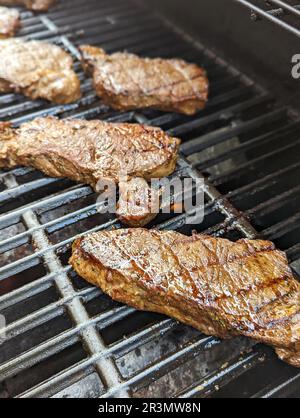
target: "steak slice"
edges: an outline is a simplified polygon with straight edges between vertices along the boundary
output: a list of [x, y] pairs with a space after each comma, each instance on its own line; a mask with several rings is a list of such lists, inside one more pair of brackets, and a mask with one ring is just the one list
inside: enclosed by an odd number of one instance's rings
[[80, 82], [76, 74], [72, 69], [73, 61], [70, 55], [61, 48], [55, 45], [37, 41], [23, 41], [19, 39], [8, 39], [0, 41], [0, 93], [16, 92], [21, 93], [33, 99], [43, 98], [58, 104], [64, 104], [73, 102], [80, 98]]
[[166, 314], [205, 333], [223, 338], [239, 335], [243, 335], [274, 346], [280, 358], [295, 366], [300, 367], [300, 284], [293, 276], [284, 253], [275, 249], [274, 244], [268, 241], [242, 239], [236, 242], [204, 235], [196, 234], [190, 237], [171, 231], [146, 230], [140, 228], [97, 232], [78, 239], [73, 243], [73, 251], [70, 263], [78, 274], [91, 283], [98, 286], [115, 300], [132, 306], [138, 309], [152, 311]]
[[159, 209], [160, 191], [156, 190], [147, 183], [145, 179], [138, 177], [136, 177], [126, 182], [120, 182], [119, 185], [120, 198], [118, 203], [116, 215], [120, 221], [126, 225], [133, 227], [140, 227], [144, 226], [153, 220], [157, 216]]
[[18, 11], [14, 9], [10, 9], [5, 7], [0, 7], [0, 39], [2, 39], [14, 36], [16, 32], [20, 27], [21, 25], [20, 20], [20, 16]]
[[46, 11], [52, 6], [56, 3], [56, 0], [0, 0], [0, 4], [5, 5], [16, 5], [23, 6], [30, 10], [37, 11]]
[[102, 98], [103, 102], [118, 110], [128, 110], [142, 108], [154, 108], [165, 111], [172, 111], [191, 115], [205, 106], [208, 94], [208, 82], [205, 71], [196, 65], [188, 63], [180, 59], [142, 58], [133, 54], [117, 52], [111, 55], [106, 54], [103, 49], [90, 46], [80, 46], [82, 57], [83, 66], [86, 72], [93, 75], [94, 86], [98, 96]]
[[157, 177], [163, 177], [172, 173], [175, 169], [180, 141], [164, 133], [161, 129], [137, 124], [121, 123], [109, 123], [98, 120], [91, 121], [81, 120], [61, 120], [51, 117], [37, 119], [24, 124], [18, 129], [11, 128], [8, 122], [0, 124], [0, 168], [10, 168], [19, 165], [34, 167], [53, 177], [63, 177], [91, 185], [95, 190], [98, 180], [118, 183], [120, 178], [126, 174], [129, 178], [136, 177], [141, 177], [147, 180]]

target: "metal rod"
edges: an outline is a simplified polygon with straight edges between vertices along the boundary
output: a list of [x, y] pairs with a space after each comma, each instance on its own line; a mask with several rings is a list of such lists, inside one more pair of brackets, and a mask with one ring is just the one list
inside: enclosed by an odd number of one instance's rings
[[300, 17], [300, 10], [297, 9], [297, 6], [293, 6], [284, 1], [280, 0], [269, 0], [269, 2], [273, 3], [279, 6], [288, 11], [292, 14], [298, 17]]
[[299, 37], [300, 37], [300, 30], [293, 26], [276, 17], [264, 10], [260, 8], [254, 4], [249, 1], [245, 0], [234, 0], [237, 2], [245, 6], [259, 15], [276, 24], [282, 28], [290, 32]]

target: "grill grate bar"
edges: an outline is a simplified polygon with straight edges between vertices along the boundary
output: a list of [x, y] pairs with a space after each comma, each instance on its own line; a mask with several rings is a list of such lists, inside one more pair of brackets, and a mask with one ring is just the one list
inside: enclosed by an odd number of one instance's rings
[[198, 385], [193, 387], [187, 391], [181, 394], [177, 394], [177, 396], [182, 398], [203, 397], [207, 397], [211, 394], [217, 391], [238, 377], [257, 366], [258, 364], [263, 362], [266, 357], [261, 350], [258, 350], [242, 356], [242, 358], [230, 365], [225, 367], [219, 372], [213, 374], [212, 376], [206, 377], [204, 381], [198, 382]]
[[300, 373], [297, 373], [296, 375], [288, 379], [274, 388], [269, 388], [269, 390], [265, 390], [260, 392], [254, 396], [252, 397], [273, 398], [285, 398], [291, 395], [292, 394], [292, 390], [299, 390], [300, 374]]
[[[246, 169], [247, 168], [253, 166], [253, 164], [259, 161], [262, 161], [266, 159], [266, 157], [275, 156], [276, 154], [280, 154], [282, 151], [289, 150], [289, 149], [294, 147], [295, 144], [299, 142], [300, 141], [296, 141], [295, 143], [284, 146], [274, 151], [265, 154], [265, 155], [258, 157], [253, 160], [243, 164], [241, 164], [232, 172], [226, 175], [226, 181], [230, 178], [236, 177], [236, 173]], [[222, 181], [222, 177], [224, 182], [225, 178], [217, 175], [215, 176], [213, 175], [209, 177], [209, 180], [215, 184], [217, 184]]]
[[[49, 390], [52, 387], [60, 390], [65, 387], [64, 383], [78, 373], [90, 366], [95, 362], [108, 357], [112, 354], [120, 351], [122, 352], [126, 343], [131, 344], [139, 341], [144, 334], [148, 334], [151, 332], [151, 328], [147, 328], [140, 333], [134, 335], [123, 341], [116, 343], [112, 346], [94, 355], [88, 359], [83, 361], [61, 373], [58, 374], [51, 378], [51, 381], [45, 382], [41, 384], [37, 387], [22, 394], [18, 397], [36, 397], [49, 395]], [[127, 381], [122, 383], [118, 386], [114, 386], [111, 393], [105, 392], [105, 398], [117, 393], [120, 395], [129, 388], [131, 384], [140, 380], [146, 376], [151, 377], [149, 375], [162, 370], [162, 366], [173, 364], [175, 360], [179, 360], [184, 361], [186, 357], [192, 354], [193, 350], [205, 350], [212, 346], [220, 343], [220, 341], [212, 337], [203, 337], [198, 341], [188, 346], [164, 360], [149, 368], [140, 374]]]
[[291, 200], [296, 198], [300, 191], [300, 185], [297, 186], [289, 190], [269, 199], [255, 206], [246, 212], [247, 213], [253, 217], [255, 213], [260, 212], [260, 215], [264, 215], [284, 205]]
[[[104, 327], [124, 318], [134, 311], [133, 308], [121, 307], [101, 314], [93, 318], [79, 324], [69, 330], [62, 333], [48, 341], [37, 346], [21, 355], [16, 357], [0, 367], [1, 374], [0, 376], [0, 380], [3, 380], [14, 375], [20, 368], [29, 368], [56, 353], [61, 351], [68, 346], [73, 344], [74, 340], [78, 341], [80, 334], [92, 326], [96, 326], [101, 322], [101, 328]], [[162, 323], [155, 327], [155, 331], [159, 333], [163, 330], [166, 324]], [[169, 322], [166, 327], [170, 328]], [[144, 342], [141, 339], [141, 344]]]
[[[255, 147], [259, 145], [266, 144], [273, 141], [275, 134], [277, 138], [277, 136], [285, 129], [280, 129], [280, 130], [265, 134], [250, 140], [245, 143], [241, 143], [232, 149], [221, 154], [216, 157], [209, 159], [202, 163], [197, 163], [196, 165], [199, 170], [203, 170], [216, 164], [230, 157], [233, 157], [242, 151], [248, 151]], [[299, 142], [296, 138], [290, 142], [289, 146], [293, 146]], [[290, 131], [291, 125], [287, 125], [283, 128]]]
[[287, 254], [289, 259], [293, 261], [298, 260], [300, 257], [300, 244], [298, 243], [288, 249], [286, 251]]
[[148, 382], [153, 377], [157, 378], [164, 374], [164, 369], [170, 365], [170, 364], [174, 365], [174, 362], [178, 367], [178, 364], [186, 361], [190, 357], [195, 357], [200, 350], [205, 350], [212, 347], [213, 345], [221, 343], [220, 341], [214, 337], [206, 337], [206, 336], [198, 341], [180, 350], [150, 367], [139, 374], [131, 378], [117, 386], [106, 392], [102, 397], [107, 398], [114, 396], [122, 391], [130, 388], [134, 384], [136, 384], [142, 381], [144, 384], [147, 378]]
[[70, 248], [71, 243], [77, 238], [78, 238], [92, 232], [96, 232], [105, 229], [114, 224], [115, 224], [116, 220], [114, 219], [104, 224], [96, 227], [95, 227], [86, 232], [82, 234], [77, 234], [56, 244], [49, 244], [48, 246], [44, 246], [42, 249], [38, 249], [35, 253], [25, 257], [21, 260], [15, 261], [6, 266], [0, 268], [0, 280], [2, 280], [5, 274], [9, 273], [8, 272], [16, 274], [17, 271], [21, 271], [26, 265], [30, 267], [32, 261], [41, 257], [41, 256], [45, 257], [49, 253], [56, 250], [61, 249], [65, 249]]
[[[233, 126], [229, 126], [216, 131], [211, 132], [201, 137], [201, 142], [196, 138], [182, 144], [181, 151], [185, 154], [190, 154], [201, 151], [210, 146], [219, 144], [220, 143], [227, 139], [229, 139], [236, 135], [247, 132], [249, 130], [263, 126], [263, 125], [277, 120], [281, 117], [286, 116], [286, 108], [281, 108], [269, 112], [264, 115], [255, 118], [249, 121], [245, 122], [237, 123]], [[178, 132], [175, 130], [176, 134]]]
[[[55, 283], [61, 294], [65, 298], [74, 297], [68, 307], [68, 311], [75, 323], [80, 324], [88, 321], [89, 317], [83, 303], [79, 298], [75, 298], [76, 292], [67, 276], [63, 273], [55, 276]], [[56, 254], [51, 249], [49, 252], [49, 241], [44, 231], [37, 230], [32, 235], [33, 239], [38, 250], [42, 252], [46, 250], [46, 254], [44, 254], [44, 260], [50, 272], [55, 272], [61, 270], [62, 266], [60, 261]], [[120, 374], [112, 359], [106, 359], [104, 363], [100, 360], [94, 363], [104, 385], [108, 388], [112, 387], [121, 382]], [[94, 327], [90, 326], [88, 329], [81, 332], [81, 336], [87, 349], [91, 355], [100, 352], [105, 348], [105, 344], [100, 335]], [[32, 210], [29, 210], [23, 214], [23, 219], [28, 228], [34, 228], [39, 226], [38, 219]], [[18, 184], [15, 178], [11, 177], [10, 179], [6, 179], [6, 185], [11, 188], [17, 186]], [[51, 21], [51, 29], [56, 29], [55, 25]], [[127, 395], [126, 391], [123, 391], [121, 396], [126, 397]]]
[[[6, 338], [9, 339], [14, 337], [20, 334], [24, 333], [40, 324], [47, 322], [56, 316], [60, 316], [64, 309], [69, 307], [77, 297], [83, 300], [87, 297], [92, 298], [102, 293], [96, 288], [88, 287], [90, 288], [85, 288], [75, 294], [65, 296], [61, 298], [56, 302], [50, 304], [45, 307], [30, 314], [25, 317], [10, 324], [6, 328]], [[54, 274], [52, 278], [54, 282], [56, 277], [61, 275], [65, 272], [63, 270], [58, 274]]]
[[[15, 244], [15, 247], [19, 245], [25, 240], [32, 234], [37, 231], [45, 229], [49, 233], [53, 232], [60, 229], [60, 225], [69, 225], [89, 216], [95, 214], [99, 208], [99, 204], [96, 203], [78, 210], [61, 217], [53, 220], [41, 225], [36, 226], [21, 233], [0, 242], [0, 253], [15, 248], [8, 244]], [[64, 222], [68, 220], [70, 222]], [[81, 217], [78, 215], [82, 215]]]
[[56, 272], [48, 274], [38, 279], [12, 291], [8, 293], [1, 296], [0, 303], [0, 310], [2, 311], [9, 307], [17, 304], [20, 302], [25, 300], [31, 296], [40, 293], [44, 290], [48, 288], [53, 284], [55, 275], [69, 272], [72, 268], [69, 266], [67, 266]]
[[[226, 107], [226, 112], [223, 110], [218, 111], [207, 116], [204, 116], [200, 119], [180, 125], [174, 129], [170, 129], [169, 132], [173, 134], [178, 136], [186, 134], [188, 132], [206, 125], [207, 124], [219, 120], [220, 118], [229, 120], [237, 116], [241, 112], [251, 108], [258, 105], [270, 102], [273, 99], [268, 95], [264, 95], [253, 98], [243, 101], [242, 99], [238, 104]], [[150, 124], [154, 125], [158, 123], [151, 121], [150, 120]], [[190, 141], [186, 143], [187, 145]], [[188, 150], [188, 145], [186, 147]]]
[[[0, 229], [1, 229], [11, 224], [30, 208], [40, 213], [43, 209], [48, 210], [54, 207], [61, 206], [71, 201], [82, 197], [87, 196], [93, 192], [89, 186], [84, 186], [81, 184], [76, 184], [67, 189], [60, 193], [56, 193], [45, 198], [36, 201], [32, 204], [26, 205], [19, 208], [6, 214], [0, 214]], [[13, 172], [9, 172], [9, 174], [13, 174]]]
[[279, 236], [284, 234], [291, 230], [300, 219], [300, 212], [292, 217], [282, 221], [276, 224], [271, 227], [264, 230], [263, 233], [267, 238], [271, 239], [275, 239]]
[[275, 4], [281, 7], [281, 8], [286, 10], [298, 17], [300, 17], [300, 12], [298, 9], [300, 6], [300, 5], [296, 6], [292, 6], [286, 2], [281, 0], [269, 0], [270, 2]]
[[[44, 260], [47, 264], [50, 271], [54, 272], [61, 268], [61, 264], [55, 253], [49, 250], [49, 242], [44, 232], [39, 231], [33, 234], [33, 237], [38, 248], [42, 251], [48, 250]], [[100, 361], [96, 363], [96, 367], [106, 387], [113, 387], [120, 382], [120, 375], [112, 360], [108, 359], [104, 364]], [[89, 327], [89, 329], [82, 331], [81, 335], [87, 348], [91, 354], [100, 352], [105, 348], [105, 344], [97, 331], [93, 327]], [[75, 297], [69, 305], [69, 312], [72, 316], [75, 323], [79, 324], [88, 320], [88, 315], [81, 300]], [[62, 274], [55, 277], [55, 283], [63, 296], [68, 297], [76, 295], [76, 293], [67, 276]], [[32, 212], [29, 212], [25, 215], [23, 215], [25, 221], [28, 225], [29, 228], [36, 226], [39, 224], [36, 217]], [[125, 391], [121, 393], [123, 397], [127, 396]]]
[[268, 187], [269, 184], [274, 181], [274, 178], [279, 177], [283, 175], [300, 167], [300, 162], [299, 162], [292, 165], [286, 167], [279, 170], [275, 173], [269, 174], [257, 180], [237, 189], [233, 191], [230, 191], [226, 196], [227, 198], [231, 198], [239, 195], [257, 187], [264, 188]]
[[[258, 6], [256, 1], [240, 0], [235, 0], [246, 7], [251, 10], [252, 18], [257, 20], [260, 16], [276, 24], [280, 27], [290, 32], [299, 37], [300, 37], [299, 21], [297, 20], [292, 25], [279, 17], [283, 14], [282, 10], [278, 16], [278, 11], [270, 10], [265, 10], [259, 6]], [[281, 7], [290, 12], [292, 11], [293, 15], [300, 17], [299, 9], [294, 6], [289, 5], [287, 2], [271, 0], [274, 3], [280, 3], [284, 6]]]

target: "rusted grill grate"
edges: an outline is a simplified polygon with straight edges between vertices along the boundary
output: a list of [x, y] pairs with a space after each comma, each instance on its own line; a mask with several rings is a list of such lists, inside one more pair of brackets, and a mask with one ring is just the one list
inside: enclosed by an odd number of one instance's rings
[[[0, 311], [7, 320], [6, 338], [0, 349], [0, 396], [173, 396], [281, 396], [299, 393], [299, 372], [276, 359], [272, 350], [242, 338], [221, 342], [159, 315], [139, 312], [115, 303], [75, 275], [67, 264], [71, 243], [76, 235], [95, 230], [120, 226], [115, 219], [98, 214], [95, 195], [89, 187], [61, 179], [50, 179], [31, 169], [20, 168], [0, 173]], [[298, 159], [300, 123], [289, 109], [277, 107], [275, 100], [270, 94], [206, 49], [137, 4], [120, 0], [86, 1], [64, 1], [46, 17], [24, 14], [24, 28], [20, 36], [50, 40], [63, 46], [74, 55], [76, 69], [83, 82], [84, 97], [77, 103], [65, 106], [54, 106], [41, 101], [32, 102], [18, 95], [1, 95], [0, 100], [0, 116], [2, 120], [12, 120], [16, 125], [38, 116], [53, 115], [64, 117], [100, 118], [106, 120], [144, 122], [158, 126], [183, 139], [182, 156], [178, 164], [177, 174], [205, 177], [206, 215], [203, 224], [195, 226], [198, 231], [236, 239], [261, 234], [272, 240], [287, 253], [294, 268], [299, 270], [299, 163]], [[123, 49], [150, 56], [176, 56], [199, 63], [207, 68], [211, 84], [211, 97], [207, 109], [193, 117], [150, 111], [118, 113], [110, 110], [96, 98], [90, 81], [83, 76], [76, 47], [80, 43], [98, 44], [110, 52]], [[186, 225], [184, 215], [161, 215], [152, 226], [175, 229], [188, 234], [194, 226]]]

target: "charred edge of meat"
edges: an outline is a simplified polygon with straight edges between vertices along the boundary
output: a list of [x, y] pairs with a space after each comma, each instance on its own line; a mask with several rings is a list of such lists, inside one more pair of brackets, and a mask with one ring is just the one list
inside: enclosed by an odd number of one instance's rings
[[34, 1], [30, 1], [31, 5], [29, 4], [27, 7], [32, 10], [35, 11], [40, 12], [47, 11], [57, 3], [57, 0], [32, 0]]
[[47, 11], [53, 6], [57, 3], [57, 0], [0, 0], [0, 4], [12, 6], [10, 5], [16, 5], [23, 6], [30, 10], [37, 12], [45, 12]]
[[228, 240], [204, 235], [195, 235], [188, 237], [177, 232], [149, 230], [140, 228], [101, 232], [88, 235], [75, 241], [70, 263], [78, 274], [91, 283], [98, 286], [116, 300], [130, 305], [138, 309], [153, 311], [169, 315], [207, 334], [225, 338], [235, 335], [243, 335], [274, 347], [279, 357], [292, 365], [300, 367], [300, 284], [293, 276], [288, 264], [285, 254], [275, 248], [273, 243], [268, 241], [243, 239], [233, 243]]
[[116, 217], [124, 224], [133, 227], [141, 227], [146, 225], [155, 219], [155, 218], [159, 212], [160, 190], [156, 190], [147, 183], [145, 179], [141, 178], [134, 178], [126, 182], [119, 182], [119, 200], [117, 206]]
[[[126, 66], [122, 64], [124, 74], [125, 82], [131, 84], [130, 88], [124, 87], [120, 89], [121, 83], [117, 82], [118, 89], [116, 90], [113, 83], [114, 75], [113, 68], [111, 71], [112, 75], [111, 82], [106, 85], [106, 71], [104, 76], [101, 72], [101, 68], [107, 61], [113, 67], [117, 61], [121, 62], [131, 56], [137, 58], [142, 62], [147, 60], [134, 54], [120, 53], [119, 58], [114, 58], [115, 54], [109, 55], [103, 49], [87, 45], [83, 45], [79, 47], [82, 59], [82, 66], [87, 74], [93, 76], [93, 82], [97, 95], [104, 101], [102, 102], [116, 110], [134, 110], [140, 108], [154, 108], [163, 111], [173, 111], [189, 115], [193, 115], [199, 110], [204, 108], [208, 98], [209, 88], [209, 82], [207, 76], [206, 71], [195, 64], [189, 63], [179, 59], [161, 59], [157, 58], [158, 61], [167, 63], [164, 65], [176, 64], [179, 68], [182, 63], [188, 67], [192, 67], [197, 70], [197, 75], [193, 78], [188, 78], [181, 69], [178, 71], [182, 72], [182, 79], [169, 84], [160, 86], [146, 91], [134, 80], [134, 76], [126, 73]], [[162, 93], [160, 89], [172, 88], [178, 84], [185, 84], [189, 90], [196, 79], [202, 79], [201, 88], [193, 86], [192, 91], [184, 91], [175, 97], [169, 94]], [[155, 64], [155, 59], [149, 59], [153, 61], [153, 67]], [[152, 64], [146, 63], [150, 66]], [[134, 89], [131, 87], [135, 85]]]
[[[34, 100], [41, 98], [59, 104], [64, 104], [73, 103], [81, 97], [80, 82], [79, 78], [73, 69], [73, 61], [71, 55], [64, 51], [60, 46], [39, 41], [24, 41], [19, 38], [0, 40], [0, 92], [5, 93], [13, 92], [17, 93], [21, 93]], [[36, 59], [35, 65], [32, 68], [31, 61]], [[6, 60], [6, 64], [2, 63]]]
[[[118, 302], [124, 303], [138, 310], [155, 312], [167, 315], [177, 320], [193, 327], [203, 332], [208, 335], [214, 335], [223, 339], [227, 339], [237, 334], [228, 329], [225, 324], [220, 320], [210, 311], [197, 306], [197, 309], [189, 310], [178, 300], [174, 300], [174, 305], [167, 302], [163, 305], [159, 292], [151, 292], [141, 287], [135, 287], [122, 275], [104, 266], [95, 258], [90, 254], [88, 254], [81, 248], [82, 238], [75, 240], [72, 246], [72, 255], [69, 262], [77, 273], [83, 278], [93, 285], [97, 285], [114, 300]], [[199, 327], [199, 316], [201, 316], [201, 327]]]
[[100, 48], [88, 45], [83, 45], [78, 48], [81, 54], [81, 63], [84, 70], [87, 75], [92, 76], [94, 72], [95, 66], [99, 60], [105, 58], [106, 54], [104, 50]]
[[[9, 124], [3, 124], [0, 133], [0, 168], [10, 168], [21, 165], [39, 169], [49, 176], [66, 178], [91, 185], [96, 191], [97, 181], [109, 179], [115, 183], [119, 183], [120, 170], [127, 170], [129, 178], [142, 177], [149, 181], [153, 178], [160, 178], [173, 173], [177, 162], [180, 140], [169, 136], [159, 129], [136, 124], [116, 124], [99, 121], [67, 120], [61, 120], [51, 117], [38, 119], [22, 124], [20, 128], [12, 129]], [[107, 156], [107, 144], [110, 144], [112, 158], [110, 166]], [[113, 165], [115, 161], [122, 161], [125, 156], [124, 166]], [[140, 158], [138, 163], [134, 162], [137, 154]], [[61, 136], [58, 141], [58, 132]], [[101, 139], [100, 144], [97, 138]]]
[[[6, 39], [10, 37], [13, 37], [16, 33], [21, 27], [21, 22], [20, 15], [17, 11], [13, 10], [12, 9], [11, 13], [15, 12], [15, 16], [14, 16], [8, 18], [12, 20], [8, 22], [4, 22], [4, 24], [1, 24], [1, 15], [0, 18], [0, 40], [2, 39]], [[0, 88], [0, 93], [1, 91], [1, 86]]]

